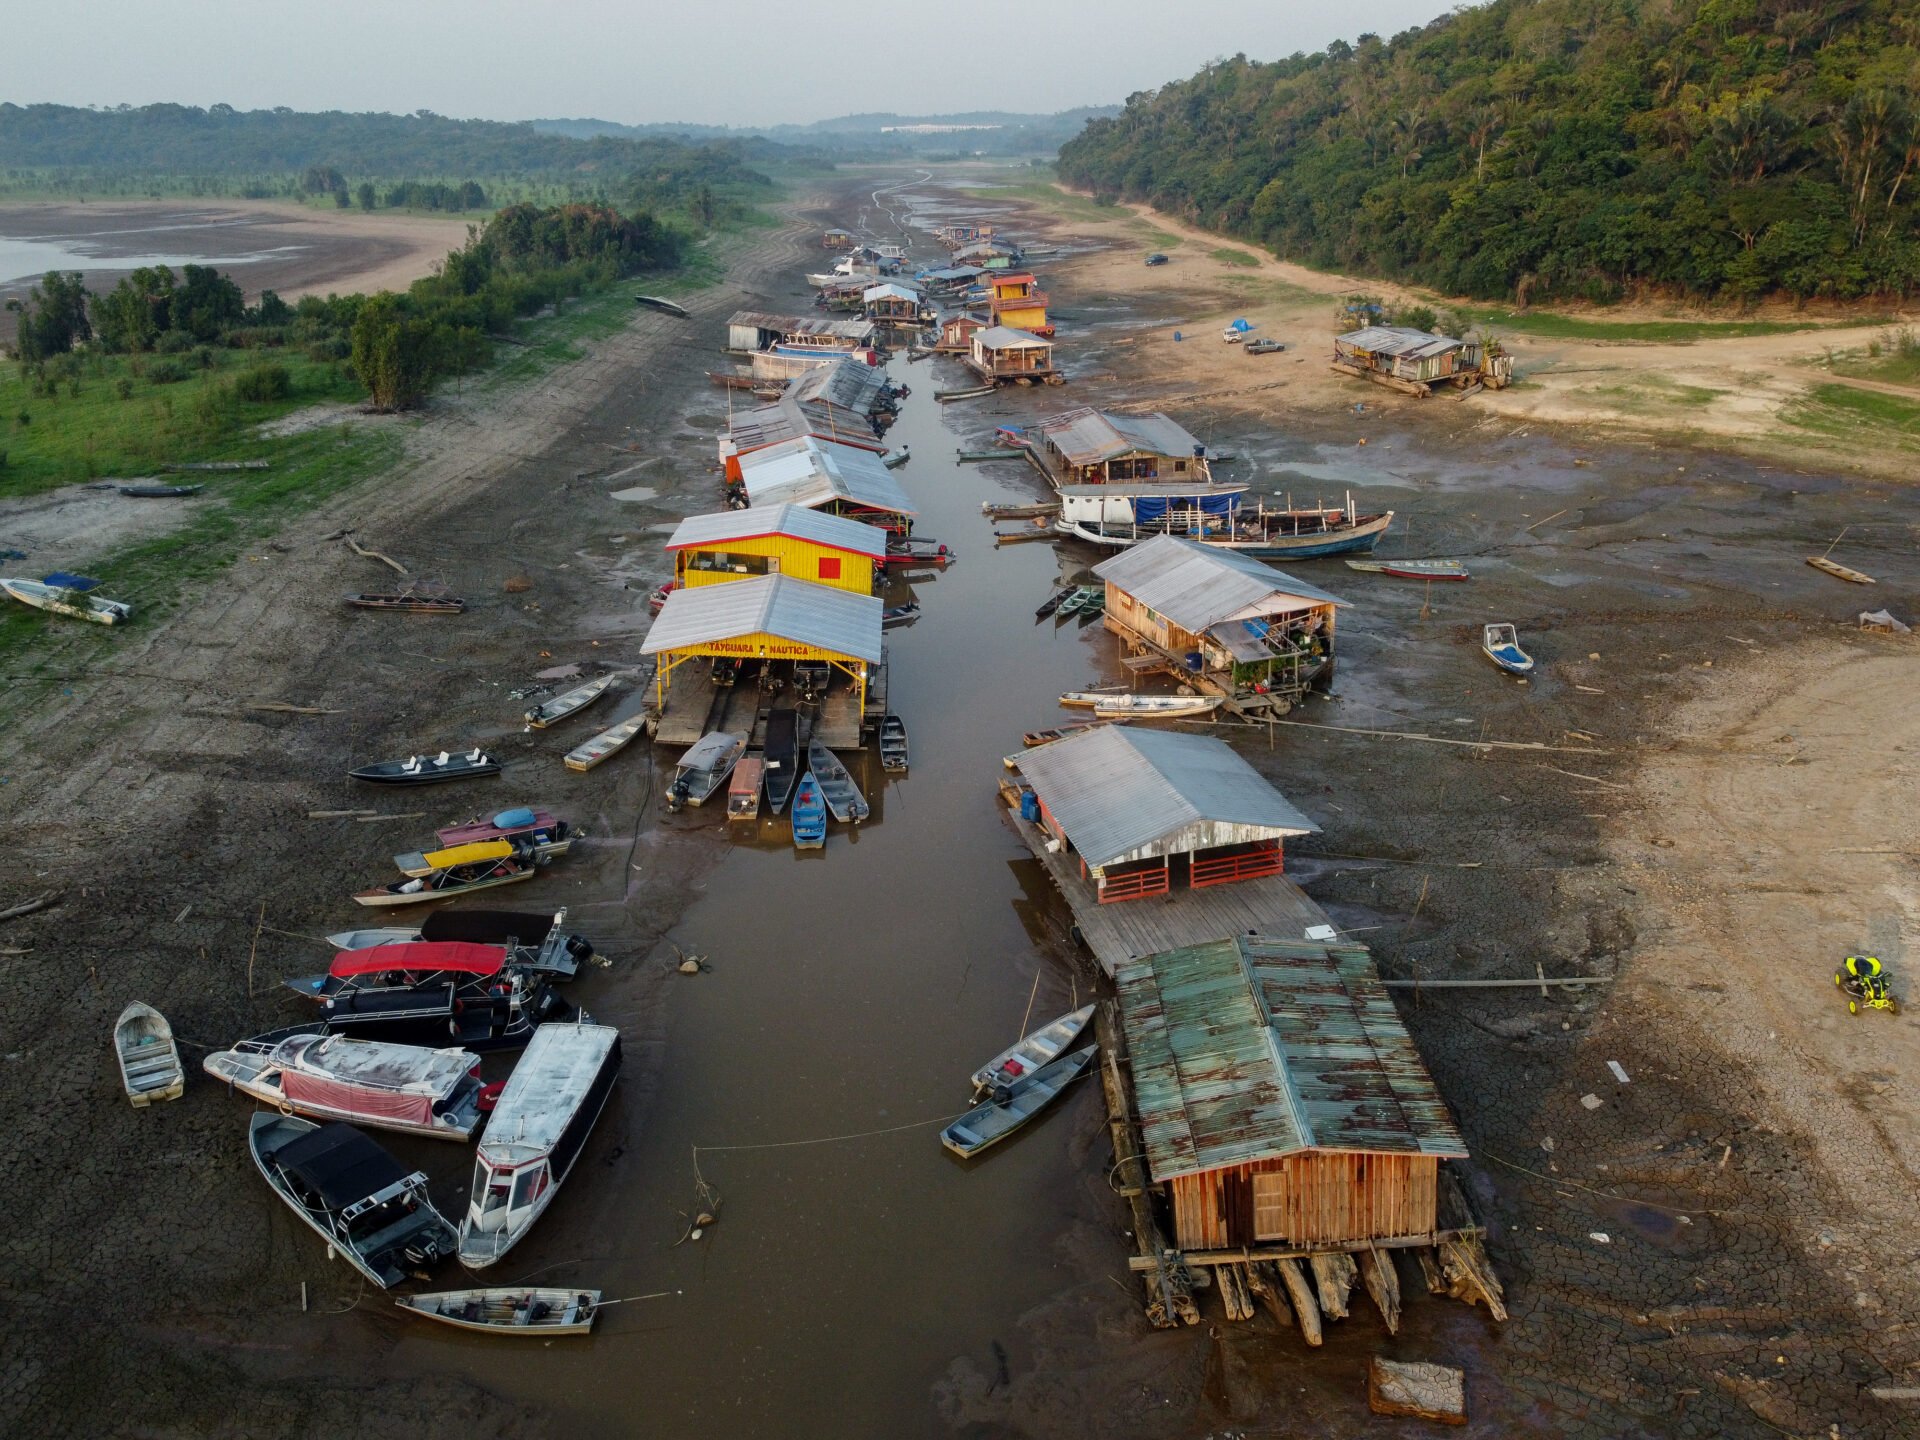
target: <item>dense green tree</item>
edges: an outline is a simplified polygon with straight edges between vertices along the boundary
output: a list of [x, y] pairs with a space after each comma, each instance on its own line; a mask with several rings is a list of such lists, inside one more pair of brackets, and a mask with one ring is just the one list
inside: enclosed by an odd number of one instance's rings
[[355, 373], [368, 390], [374, 409], [381, 411], [405, 410], [425, 396], [432, 380], [432, 327], [405, 314], [397, 297], [384, 292], [371, 298], [362, 306], [351, 328], [351, 362]]
[[90, 306], [93, 324], [102, 344], [109, 350], [120, 352], [144, 352], [154, 348], [160, 336], [172, 327], [172, 301], [175, 278], [169, 266], [138, 268], [123, 278], [106, 296], [92, 296]]
[[363, 181], [358, 186], [355, 193], [359, 209], [365, 212], [372, 212], [376, 206], [376, 194], [374, 185], [369, 181]]
[[1751, 299], [1776, 291], [1799, 297], [1920, 294], [1920, 26], [1911, 0], [1493, 0], [1384, 41], [1375, 36], [1263, 65], [1239, 55], [1156, 91], [1132, 96], [1119, 117], [1096, 119], [1060, 152], [1061, 176], [1103, 198], [1132, 197], [1317, 266], [1363, 268], [1478, 296], [1611, 298], [1642, 288]]
[[21, 361], [35, 365], [72, 350], [77, 343], [91, 339], [92, 330], [87, 311], [87, 293], [78, 272], [49, 271], [23, 301], [9, 301], [6, 308], [17, 315], [15, 350]]

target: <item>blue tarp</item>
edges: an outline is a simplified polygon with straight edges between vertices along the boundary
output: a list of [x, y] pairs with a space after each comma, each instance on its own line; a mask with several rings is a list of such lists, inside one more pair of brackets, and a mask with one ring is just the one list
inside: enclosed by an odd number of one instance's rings
[[533, 825], [536, 817], [533, 809], [523, 807], [503, 811], [496, 814], [493, 823], [499, 828], [516, 828]]
[[42, 582], [48, 585], [80, 592], [89, 591], [98, 587], [103, 582], [93, 578], [62, 571], [56, 571], [42, 577]]
[[1250, 323], [1243, 318], [1237, 318], [1231, 322], [1230, 328], [1236, 331], [1243, 333], [1249, 332], [1253, 327]]
[[1207, 494], [1203, 495], [1136, 497], [1132, 500], [1136, 523], [1147, 524], [1163, 520], [1171, 509], [1177, 508], [1184, 511], [1199, 511], [1208, 515], [1222, 517], [1230, 516], [1237, 507], [1240, 494]]

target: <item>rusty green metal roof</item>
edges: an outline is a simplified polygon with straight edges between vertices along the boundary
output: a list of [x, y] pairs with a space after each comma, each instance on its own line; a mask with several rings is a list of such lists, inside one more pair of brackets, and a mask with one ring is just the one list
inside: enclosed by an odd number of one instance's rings
[[1466, 1147], [1364, 947], [1249, 935], [1123, 961], [1114, 972], [1147, 1158], [1155, 1181], [1310, 1150], [1466, 1156]]

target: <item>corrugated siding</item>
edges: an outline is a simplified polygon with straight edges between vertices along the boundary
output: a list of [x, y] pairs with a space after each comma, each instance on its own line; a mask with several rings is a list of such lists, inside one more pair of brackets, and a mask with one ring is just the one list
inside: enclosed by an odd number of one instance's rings
[[1347, 603], [1325, 591], [1249, 557], [1168, 535], [1159, 535], [1096, 565], [1093, 572], [1109, 586], [1162, 613], [1191, 633], [1200, 634], [1217, 622], [1250, 610], [1260, 613], [1279, 613], [1300, 608], [1299, 600], [1336, 607]]
[[812, 655], [878, 662], [882, 657], [882, 602], [878, 599], [778, 575], [739, 579], [729, 584], [680, 589], [671, 593], [642, 643], [641, 654], [651, 655], [673, 650], [733, 654], [759, 653], [757, 648], [741, 648], [749, 642], [779, 656]]
[[[765, 536], [691, 547], [681, 553], [679, 577], [689, 587], [735, 582], [748, 577], [724, 570], [701, 569], [690, 563], [693, 555], [715, 553], [761, 557], [779, 562], [774, 573], [861, 595], [873, 594], [874, 559], [791, 537]], [[861, 529], [879, 531], [858, 522], [849, 522]]]
[[1432, 1233], [1437, 1223], [1437, 1156], [1339, 1152], [1312, 1152], [1178, 1177], [1169, 1184], [1176, 1244], [1180, 1249], [1222, 1249], [1257, 1244], [1308, 1245], [1419, 1236]]

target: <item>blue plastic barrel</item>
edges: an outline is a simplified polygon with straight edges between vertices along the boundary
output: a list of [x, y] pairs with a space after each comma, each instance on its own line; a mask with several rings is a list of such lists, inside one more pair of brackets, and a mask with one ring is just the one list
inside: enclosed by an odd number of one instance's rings
[[1030, 790], [1021, 792], [1019, 811], [1022, 819], [1032, 823], [1038, 823], [1040, 816], [1040, 804], [1036, 793]]

